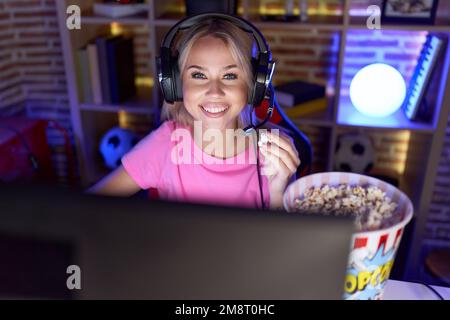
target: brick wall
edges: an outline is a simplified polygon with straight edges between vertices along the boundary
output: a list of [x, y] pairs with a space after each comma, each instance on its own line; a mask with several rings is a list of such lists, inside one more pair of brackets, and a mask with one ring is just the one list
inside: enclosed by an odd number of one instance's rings
[[[0, 60], [1, 66], [1, 88], [8, 86], [5, 90], [0, 89], [0, 115], [9, 115], [19, 106], [31, 117], [56, 121], [67, 130], [73, 143], [63, 59], [61, 44], [59, 36], [55, 1], [44, 0], [22, 1], [5, 0], [1, 2], [0, 27], [0, 42], [6, 50], [8, 59], [6, 61]], [[64, 151], [64, 140], [61, 132], [53, 129], [48, 129], [47, 133], [52, 152], [53, 165], [61, 183], [67, 183], [67, 158]]]
[[339, 34], [331, 31], [313, 30], [291, 30], [271, 28], [272, 29], [260, 28], [269, 44], [273, 56], [277, 63], [274, 78], [274, 83], [277, 84], [290, 81], [296, 79], [302, 79], [311, 82], [326, 85], [328, 93], [333, 93], [334, 89], [337, 69], [339, 45]]
[[0, 2], [0, 84], [0, 100], [1, 114], [6, 115], [11, 115], [23, 112], [24, 108], [23, 104], [24, 98], [21, 82], [21, 74], [15, 49], [16, 37], [12, 23], [14, 18], [12, 13], [8, 9], [8, 2]]
[[436, 240], [436, 244], [439, 246], [445, 246], [450, 247], [450, 118], [447, 126], [445, 139], [442, 152], [440, 156], [439, 166], [437, 172], [436, 181], [433, 192], [432, 202], [429, 213], [429, 217], [425, 237], [429, 240], [428, 243], [432, 240]]

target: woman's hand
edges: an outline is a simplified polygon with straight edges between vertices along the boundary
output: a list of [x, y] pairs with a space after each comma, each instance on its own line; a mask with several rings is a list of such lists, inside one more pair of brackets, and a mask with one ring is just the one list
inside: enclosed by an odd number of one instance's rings
[[[300, 163], [299, 155], [291, 138], [284, 134], [281, 134], [280, 130], [273, 130], [272, 132], [266, 131], [261, 133], [261, 138], [259, 143], [258, 141], [259, 148], [264, 157], [263, 162], [262, 174], [268, 176], [270, 196], [270, 207], [274, 209], [278, 208], [282, 208], [282, 198], [285, 190], [291, 177], [295, 174]], [[267, 139], [262, 136], [266, 135]], [[269, 140], [266, 142], [263, 140]]]

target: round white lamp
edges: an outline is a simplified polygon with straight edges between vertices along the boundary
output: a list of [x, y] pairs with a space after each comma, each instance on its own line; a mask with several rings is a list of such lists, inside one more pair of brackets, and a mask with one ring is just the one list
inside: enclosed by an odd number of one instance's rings
[[381, 63], [375, 63], [367, 66], [358, 71], [352, 80], [350, 86], [350, 99], [356, 109], [360, 112], [371, 117], [385, 117], [397, 111], [402, 105], [406, 95], [406, 87], [405, 82], [401, 74], [396, 69], [389, 65]]

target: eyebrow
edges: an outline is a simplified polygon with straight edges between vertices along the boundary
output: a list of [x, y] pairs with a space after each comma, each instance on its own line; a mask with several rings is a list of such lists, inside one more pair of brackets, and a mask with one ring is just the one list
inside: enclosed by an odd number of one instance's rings
[[[195, 68], [200, 70], [204, 70], [208, 69], [197, 65], [192, 65], [188, 67], [187, 70], [192, 69], [190, 68]], [[231, 69], [233, 68], [237, 68], [237, 65], [235, 64], [233, 64], [231, 65], [226, 66], [222, 69], [225, 70]]]

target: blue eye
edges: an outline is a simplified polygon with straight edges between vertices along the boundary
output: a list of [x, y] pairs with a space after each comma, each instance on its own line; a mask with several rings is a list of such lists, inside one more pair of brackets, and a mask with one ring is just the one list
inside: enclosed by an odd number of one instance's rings
[[[205, 75], [203, 73], [199, 72], [193, 72], [191, 75], [192, 78], [195, 79], [207, 79]], [[233, 73], [229, 73], [227, 74], [226, 74], [222, 77], [226, 80], [234, 80], [238, 78], [237, 74]]]
[[197, 79], [206, 79], [206, 76], [203, 74], [199, 72], [193, 72], [191, 75], [192, 78]]
[[235, 74], [233, 73], [229, 73], [224, 75], [224, 79], [231, 80], [237, 79], [239, 77]]

